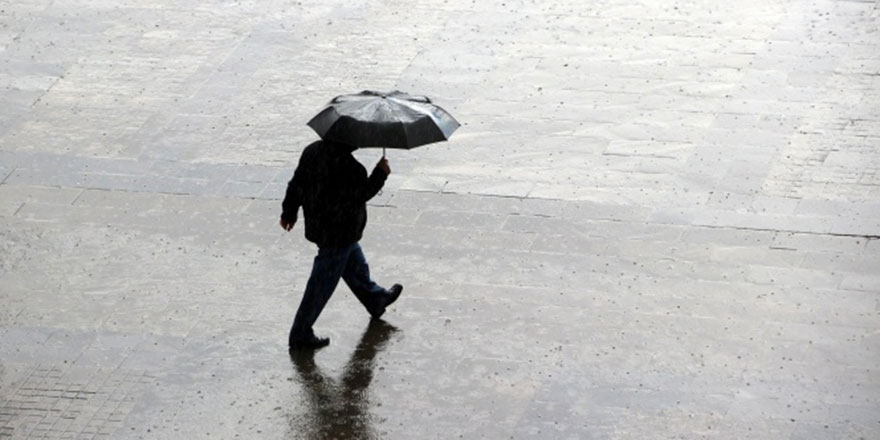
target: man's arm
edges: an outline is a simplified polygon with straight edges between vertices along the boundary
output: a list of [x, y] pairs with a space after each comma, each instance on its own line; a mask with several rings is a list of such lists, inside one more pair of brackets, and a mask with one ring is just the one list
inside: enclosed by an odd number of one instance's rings
[[282, 211], [279, 224], [285, 230], [290, 231], [293, 227], [297, 220], [297, 214], [299, 209], [302, 204], [303, 188], [303, 181], [306, 177], [306, 173], [304, 164], [306, 157], [306, 151], [304, 151], [300, 158], [298, 165], [291, 180], [289, 181], [284, 199], [282, 203]]
[[287, 189], [282, 205], [282, 213], [280, 217], [280, 226], [287, 231], [291, 230], [296, 222], [297, 218], [297, 212], [301, 204], [299, 193], [300, 193], [297, 183], [297, 173], [295, 173], [292, 179], [289, 181]]
[[365, 202], [369, 200], [373, 197], [380, 191], [391, 172], [387, 159], [384, 157], [380, 159], [367, 180], [367, 184], [363, 196], [363, 201]]

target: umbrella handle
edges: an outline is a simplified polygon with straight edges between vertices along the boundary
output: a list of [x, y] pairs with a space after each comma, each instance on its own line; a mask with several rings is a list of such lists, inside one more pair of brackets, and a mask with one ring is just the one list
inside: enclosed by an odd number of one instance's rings
[[383, 153], [382, 158], [385, 158], [385, 147], [383, 147]]

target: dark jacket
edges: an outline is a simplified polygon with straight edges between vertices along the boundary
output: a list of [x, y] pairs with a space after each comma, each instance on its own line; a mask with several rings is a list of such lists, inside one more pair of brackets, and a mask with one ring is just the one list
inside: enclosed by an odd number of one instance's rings
[[355, 148], [347, 145], [322, 141], [317, 141], [305, 148], [292, 178], [288, 184], [286, 195], [282, 204], [281, 218], [290, 223], [296, 223], [298, 210], [301, 205], [305, 219], [305, 238], [321, 247], [344, 247], [355, 243], [360, 240], [367, 221], [366, 202], [378, 193], [387, 178], [386, 173], [376, 167], [368, 178], [365, 168], [350, 154]]

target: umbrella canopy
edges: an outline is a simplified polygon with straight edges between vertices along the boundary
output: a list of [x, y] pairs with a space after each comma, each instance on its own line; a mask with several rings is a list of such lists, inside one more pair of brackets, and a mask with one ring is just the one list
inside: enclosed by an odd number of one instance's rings
[[371, 91], [364, 91], [357, 94], [336, 96], [325, 108], [309, 121], [308, 125], [318, 133], [322, 139], [340, 142], [360, 147], [382, 147], [408, 149], [435, 142], [447, 140], [460, 125], [448, 112], [433, 103], [426, 96], [414, 96], [398, 91], [387, 93]]

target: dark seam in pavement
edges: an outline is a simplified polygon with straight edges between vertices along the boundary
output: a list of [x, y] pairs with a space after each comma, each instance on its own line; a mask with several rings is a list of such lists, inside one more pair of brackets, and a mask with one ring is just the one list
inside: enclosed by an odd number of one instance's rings
[[559, 217], [555, 217], [551, 215], [538, 213], [526, 214], [515, 212], [516, 213], [511, 213], [506, 215], [513, 216], [534, 217], [551, 219], [554, 218], [561, 218]]
[[37, 97], [31, 105], [31, 108], [35, 107], [42, 99], [44, 96], [48, 94], [51, 90], [60, 80], [64, 78], [64, 74], [62, 72], [62, 74], [58, 76], [48, 88], [38, 97]]
[[[809, 235], [842, 237], [857, 238], [862, 238], [869, 240], [880, 239], [880, 234], [876, 235], [872, 234], [854, 234], [836, 233], [830, 232], [826, 233], [809, 231], [790, 230], [782, 229], [750, 228], [746, 227], [721, 226], [702, 225], [682, 225], [688, 227], [699, 227], [713, 229], [728, 229], [748, 231], [771, 232], [777, 232], [801, 234]], [[661, 223], [648, 223], [651, 224], [663, 224]]]
[[14, 217], [16, 217], [23, 207], [25, 206], [26, 202], [22, 202], [12, 215]]
[[[696, 227], [712, 229], [725, 229], [764, 232], [778, 232], [825, 236], [856, 238], [863, 238], [867, 240], [880, 239], [880, 234], [865, 234], [827, 233], [809, 231], [782, 229], [752, 228], [744, 227], [703, 225], [691, 224], [693, 225], [677, 225], [683, 227]], [[400, 190], [410, 192], [436, 194], [473, 195], [473, 196], [524, 200], [529, 199], [562, 202], [579, 202], [575, 200], [500, 195], [470, 194], [450, 192], [442, 192], [411, 190]], [[144, 193], [188, 196], [195, 195], [191, 193], [183, 193], [159, 191], [142, 191], [123, 189], [115, 189], [83, 187], [73, 187], [84, 190], [74, 200], [71, 204], [77, 200], [86, 189], [132, 193]], [[622, 219], [606, 218], [602, 219], [591, 219], [589, 220], [625, 223], [642, 223], [652, 225], [669, 225], [665, 223], [635, 221]], [[537, 213], [527, 214], [517, 213], [499, 214], [500, 215], [522, 215], [543, 218], [561, 218], [561, 217]], [[277, 198], [265, 198], [250, 196], [221, 196], [222, 197], [256, 200], [281, 200]], [[399, 205], [385, 204], [367, 204], [370, 206], [391, 208], [398, 209]], [[16, 211], [15, 216], [24, 204], [24, 202]], [[4, 184], [11, 172], [0, 184]], [[630, 206], [628, 205], [614, 205], [618, 206]]]
[[[442, 192], [442, 191], [438, 194], [451, 195], [467, 195], [479, 197], [489, 197], [503, 199], [514, 199], [522, 201], [528, 199], [539, 199], [541, 198], [537, 198], [525, 196], [501, 195], [484, 194], [476, 193], [469, 193], [447, 192]], [[541, 199], [543, 200], [556, 200], [565, 201], [560, 199]], [[408, 191], [407, 189], [403, 191]]]
[[[779, 229], [754, 228], [727, 226], [717, 226], [693, 224], [691, 225], [678, 225], [684, 227], [700, 227], [714, 229], [727, 229], [751, 231], [776, 232], [786, 232], [803, 234], [818, 235], [872, 239], [880, 239], [880, 234], [865, 234], [823, 233], [819, 232]], [[550, 198], [497, 195], [471, 194], [448, 192], [442, 192], [439, 194], [473, 195], [482, 197], [505, 198], [517, 199], [522, 201], [527, 199], [566, 202], [579, 202], [576, 200], [571, 200]], [[640, 223], [662, 225], [668, 225], [665, 223], [649, 222], [629, 221], [622, 219], [612, 219], [592, 219], [590, 220], [635, 223]], [[558, 218], [555, 216], [540, 214], [526, 214], [529, 216], [547, 218]], [[406, 191], [426, 193], [436, 193], [432, 191], [402, 190], [400, 191]], [[524, 215], [520, 213], [513, 213], [509, 215]], [[612, 205], [615, 206], [632, 206], [630, 205]]]
[[[604, 151], [600, 154], [604, 156], [625, 157], [646, 157], [653, 158], [666, 159], [677, 160], [678, 158], [671, 156], [651, 154], [631, 154], [611, 152]], [[662, 173], [655, 173], [658, 174], [664, 174]]]
[[[407, 72], [413, 65], [416, 59], [420, 57], [425, 50], [424, 48], [420, 48], [417, 52], [410, 60], [406, 66], [400, 71], [403, 73]], [[400, 80], [403, 76], [401, 75], [395, 83], [395, 89], [400, 91]]]
[[78, 195], [71, 201], [70, 206], [75, 206], [76, 203], [81, 197], [85, 192], [88, 189], [82, 188], [84, 189], [81, 189]]

